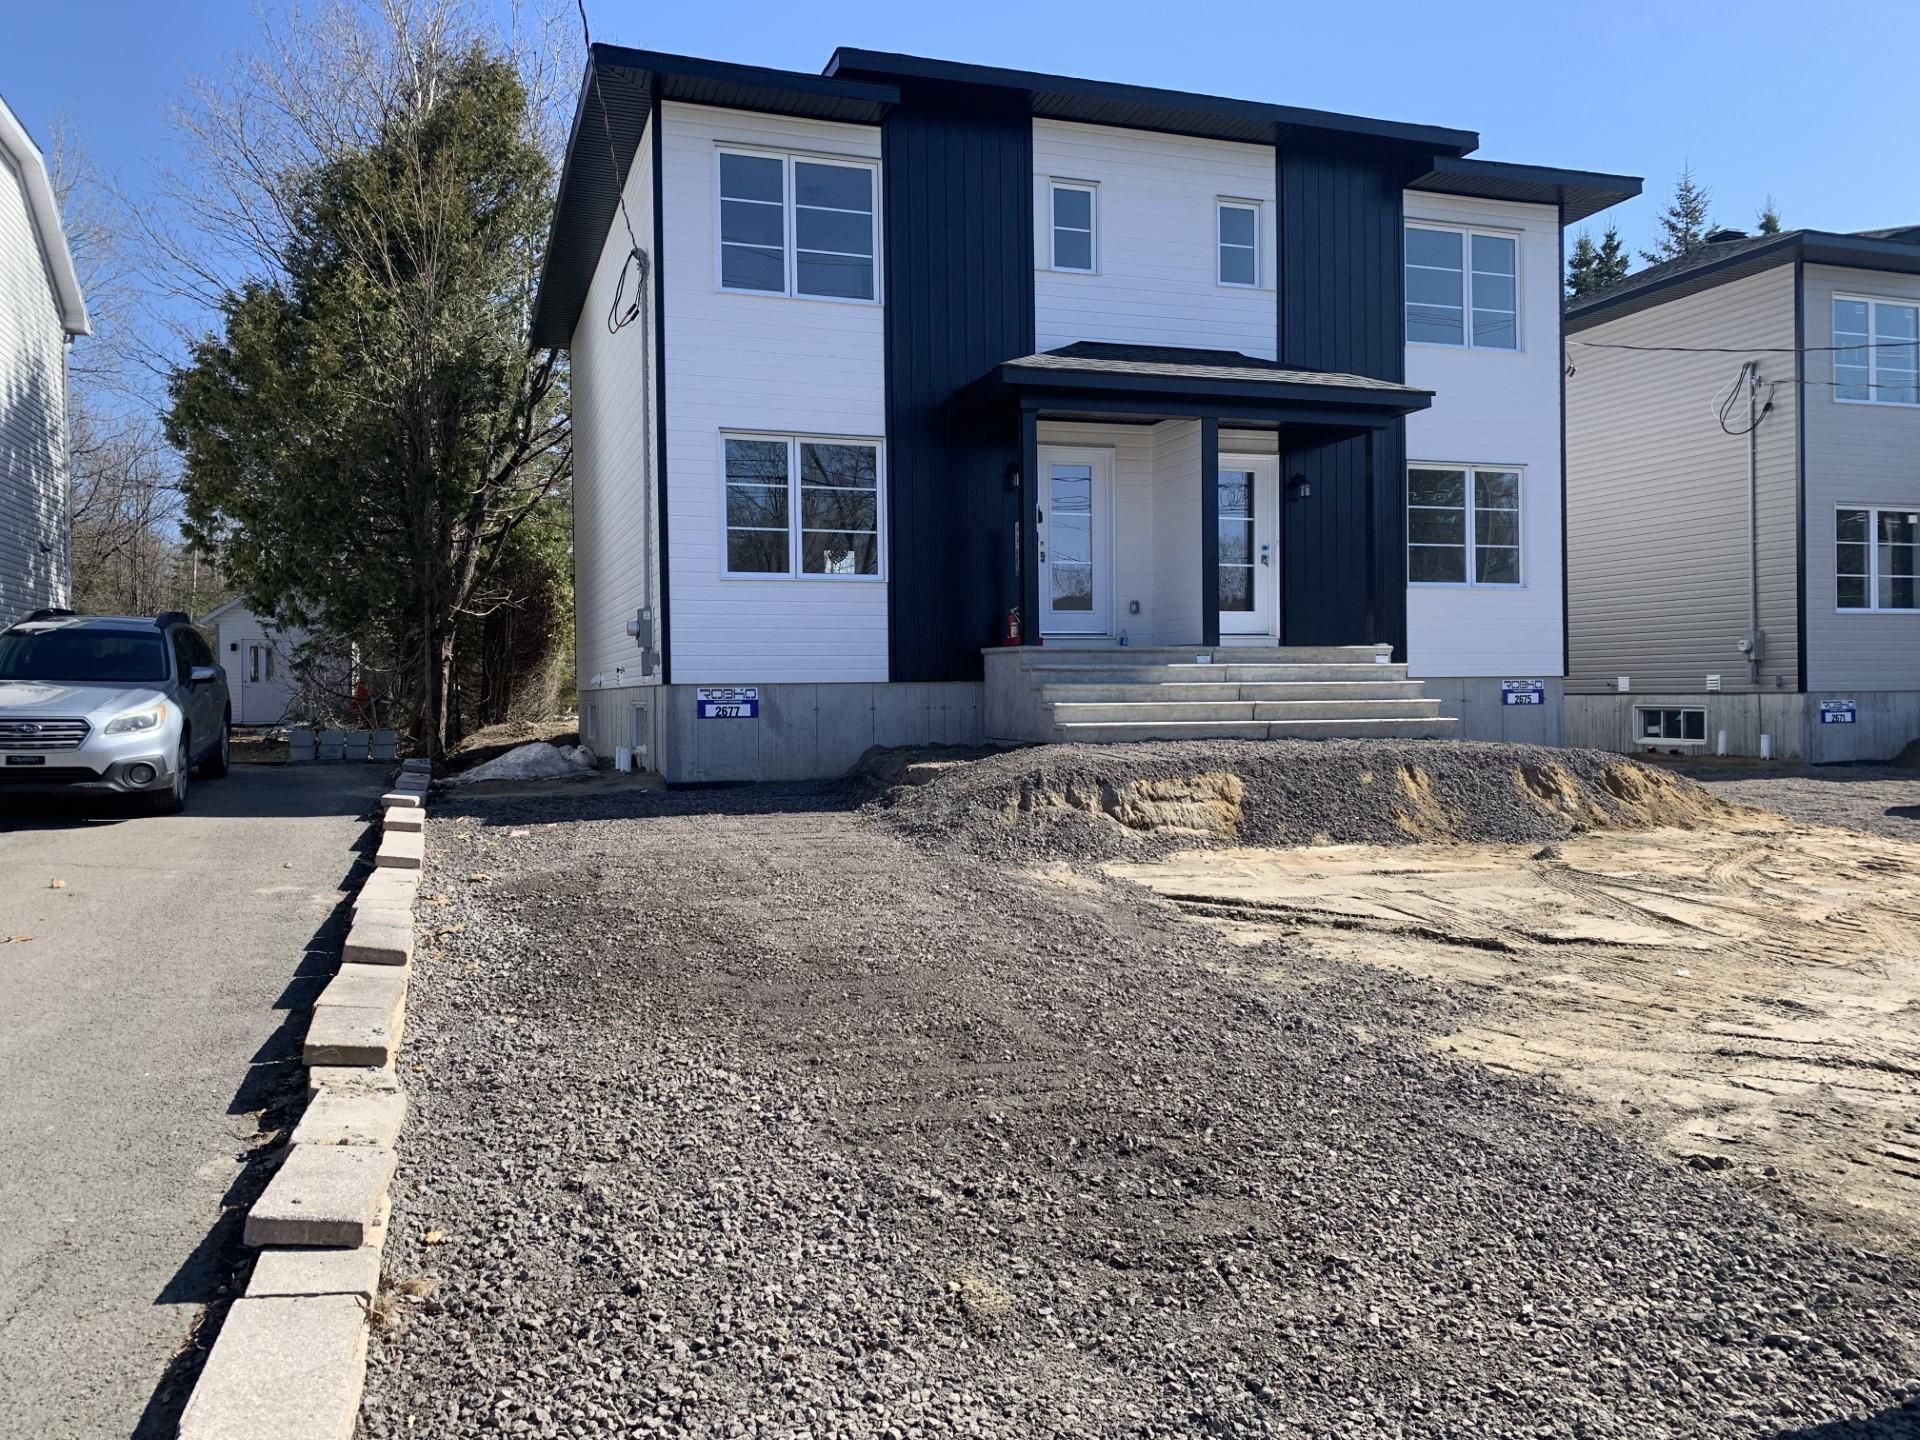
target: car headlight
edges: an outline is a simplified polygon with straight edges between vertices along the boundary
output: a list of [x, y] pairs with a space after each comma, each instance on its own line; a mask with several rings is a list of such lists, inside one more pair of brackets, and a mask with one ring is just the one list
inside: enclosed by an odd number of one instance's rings
[[107, 735], [151, 731], [161, 726], [167, 717], [168, 706], [163, 702], [150, 708], [121, 715], [108, 722], [104, 730]]

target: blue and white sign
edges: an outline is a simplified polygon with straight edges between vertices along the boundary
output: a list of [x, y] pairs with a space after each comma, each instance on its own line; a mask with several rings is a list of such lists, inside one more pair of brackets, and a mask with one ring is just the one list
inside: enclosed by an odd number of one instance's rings
[[1545, 683], [1538, 680], [1508, 680], [1502, 682], [1502, 704], [1510, 706], [1523, 705], [1539, 706], [1545, 703]]
[[704, 719], [736, 719], [757, 718], [759, 700], [758, 687], [696, 687], [697, 717]]
[[1856, 701], [1849, 699], [1820, 701], [1820, 721], [1821, 725], [1834, 724], [1856, 724]]

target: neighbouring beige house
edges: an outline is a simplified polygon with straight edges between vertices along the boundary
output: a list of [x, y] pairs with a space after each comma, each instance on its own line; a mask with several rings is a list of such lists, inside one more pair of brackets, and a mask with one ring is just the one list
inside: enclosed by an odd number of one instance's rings
[[1825, 762], [1890, 758], [1920, 733], [1920, 225], [1855, 233], [1798, 230], [1767, 236], [1715, 230], [1704, 248], [1566, 305], [1569, 661], [1564, 743], [1613, 749], [1714, 750]]
[[67, 605], [70, 595], [70, 475], [66, 348], [73, 338], [90, 333], [88, 317], [41, 152], [12, 110], [0, 98], [0, 626], [40, 607]]

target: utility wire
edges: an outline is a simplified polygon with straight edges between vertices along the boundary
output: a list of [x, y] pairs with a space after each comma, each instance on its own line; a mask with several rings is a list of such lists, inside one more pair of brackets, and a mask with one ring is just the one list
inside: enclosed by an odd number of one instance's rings
[[[648, 274], [648, 263], [625, 203], [621, 166], [596, 65], [593, 58], [591, 34], [584, 0], [575, 0], [582, 24], [583, 40], [587, 50], [588, 71], [607, 144], [619, 211], [630, 242], [630, 249], [618, 276], [606, 323], [609, 334], [616, 334], [641, 315], [644, 304], [644, 290]], [[628, 300], [627, 291], [630, 273], [634, 276], [633, 297]]]
[[1867, 342], [1863, 344], [1787, 347], [1749, 346], [1672, 346], [1583, 341], [1570, 338], [1564, 343], [1589, 348], [1654, 353], [1728, 354], [1733, 355], [1827, 353], [1860, 351], [1879, 348], [1920, 349], [1920, 340], [1911, 339]]

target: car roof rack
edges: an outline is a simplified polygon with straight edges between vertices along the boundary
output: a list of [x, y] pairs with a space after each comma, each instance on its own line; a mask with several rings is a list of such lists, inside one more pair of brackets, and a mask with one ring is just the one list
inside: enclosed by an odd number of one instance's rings
[[156, 627], [164, 629], [177, 624], [191, 624], [191, 617], [187, 612], [175, 610], [159, 612], [156, 616], [154, 623]]
[[69, 608], [55, 607], [45, 607], [36, 609], [26, 616], [21, 623], [28, 623], [74, 617], [79, 613]]

